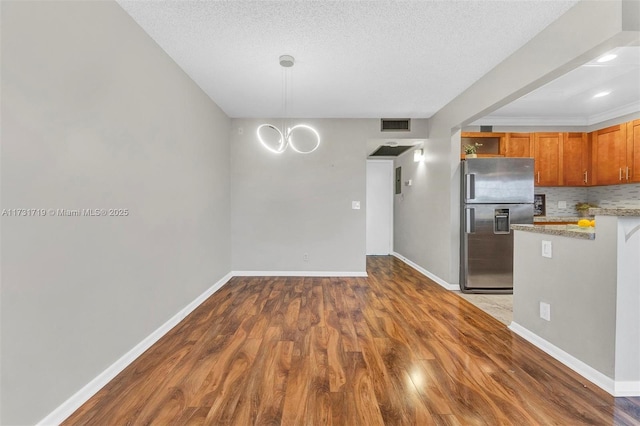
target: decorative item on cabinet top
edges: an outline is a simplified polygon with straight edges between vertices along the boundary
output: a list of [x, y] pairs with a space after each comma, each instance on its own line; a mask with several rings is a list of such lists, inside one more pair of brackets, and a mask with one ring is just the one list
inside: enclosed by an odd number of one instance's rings
[[471, 145], [465, 145], [464, 148], [465, 158], [476, 158], [477, 156], [477, 148], [483, 145], [477, 142]]
[[579, 216], [581, 217], [585, 217], [589, 216], [588, 212], [590, 207], [591, 208], [596, 208], [599, 206], [597, 205], [592, 203], [588, 203], [582, 202], [583, 203], [578, 203], [574, 206], [577, 211]]

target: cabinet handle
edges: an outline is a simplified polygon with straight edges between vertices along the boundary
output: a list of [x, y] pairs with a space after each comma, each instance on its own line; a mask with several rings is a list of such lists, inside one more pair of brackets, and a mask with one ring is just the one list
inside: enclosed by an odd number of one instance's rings
[[585, 171], [584, 174], [584, 182], [585, 184], [588, 183], [588, 171]]
[[628, 182], [629, 178], [629, 168], [627, 165], [626, 170], [626, 179]]
[[619, 168], [619, 180], [622, 181], [622, 168]]
[[538, 170], [537, 175], [537, 183], [540, 183], [540, 173]]

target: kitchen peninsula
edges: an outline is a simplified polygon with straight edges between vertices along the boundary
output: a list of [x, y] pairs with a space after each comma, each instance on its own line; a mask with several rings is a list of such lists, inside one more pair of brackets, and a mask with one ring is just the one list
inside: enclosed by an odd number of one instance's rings
[[[573, 225], [514, 225], [514, 289], [513, 320], [510, 329], [576, 371], [614, 396], [640, 396], [640, 208], [593, 208], [588, 212], [596, 218], [596, 228], [579, 228]], [[547, 248], [543, 256], [543, 241]]]

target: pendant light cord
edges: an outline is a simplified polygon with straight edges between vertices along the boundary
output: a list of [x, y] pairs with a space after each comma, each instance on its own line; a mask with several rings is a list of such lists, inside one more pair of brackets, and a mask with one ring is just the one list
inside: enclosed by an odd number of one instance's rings
[[282, 67], [282, 104], [283, 108], [282, 125], [282, 129], [284, 137], [286, 138], [286, 118], [288, 106], [287, 101], [287, 81], [286, 68]]

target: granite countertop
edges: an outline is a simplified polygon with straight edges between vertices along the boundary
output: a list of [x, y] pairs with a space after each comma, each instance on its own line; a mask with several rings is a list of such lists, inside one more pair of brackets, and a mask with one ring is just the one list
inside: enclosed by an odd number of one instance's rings
[[588, 219], [590, 220], [594, 218], [592, 217], [567, 216], [534, 216], [534, 223], [539, 222], [569, 222], [576, 223], [582, 219]]
[[589, 215], [616, 216], [640, 216], [640, 208], [589, 208]]
[[592, 240], [595, 239], [595, 227], [580, 227], [576, 225], [540, 225], [518, 224], [512, 224], [510, 229], [515, 230], [530, 232], [575, 238]]
[[[595, 227], [580, 227], [575, 224], [563, 225], [540, 225], [518, 224], [513, 224], [510, 229], [515, 230], [575, 238], [592, 240], [595, 239]], [[640, 217], [640, 208], [590, 208], [589, 211], [590, 218], [567, 216], [562, 217], [546, 216], [540, 216], [534, 217], [534, 223], [539, 222], [577, 222], [581, 219], [589, 219], [596, 215], [605, 216], [635, 216]]]

